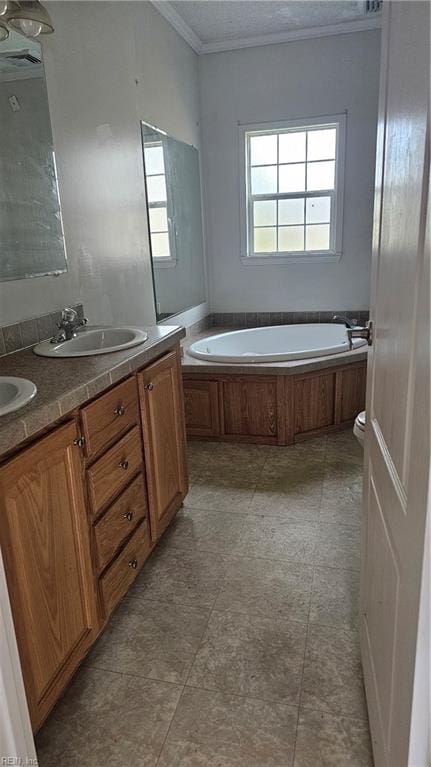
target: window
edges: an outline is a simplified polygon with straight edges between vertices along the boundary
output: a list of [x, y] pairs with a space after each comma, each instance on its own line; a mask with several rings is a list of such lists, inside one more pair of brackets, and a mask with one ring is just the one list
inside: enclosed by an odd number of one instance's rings
[[264, 263], [297, 260], [337, 260], [341, 254], [345, 121], [344, 114], [331, 118], [263, 126], [242, 126], [240, 139], [245, 151], [245, 162], [242, 184], [245, 178], [246, 198], [242, 205], [242, 225], [244, 240], [242, 251], [243, 262]]
[[162, 141], [145, 141], [144, 148], [145, 172], [151, 245], [153, 259], [167, 264], [173, 261], [170, 244], [167, 193], [164, 154]]

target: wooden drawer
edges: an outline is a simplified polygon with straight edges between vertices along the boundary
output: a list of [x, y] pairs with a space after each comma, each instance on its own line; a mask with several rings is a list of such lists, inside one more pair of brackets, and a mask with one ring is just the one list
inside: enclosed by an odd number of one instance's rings
[[106, 617], [111, 613], [132, 584], [143, 565], [150, 552], [150, 544], [147, 529], [144, 525], [140, 525], [131, 539], [117, 557], [100, 580], [100, 587], [101, 595]]
[[140, 429], [136, 426], [125, 436], [120, 440], [87, 470], [88, 484], [93, 513], [95, 514], [102, 510], [108, 503], [112, 499], [125, 487], [136, 472], [142, 467], [143, 461], [141, 442]]
[[99, 570], [103, 569], [110, 561], [117, 550], [138, 524], [147, 518], [147, 502], [146, 487], [144, 478], [141, 473], [122, 493], [97, 523], [94, 530], [96, 547], [97, 565]]
[[81, 410], [81, 416], [86, 448], [86, 456], [90, 458], [96, 455], [104, 448], [110, 444], [122, 433], [139, 422], [139, 410], [136, 379], [133, 377], [122, 383], [100, 397], [91, 404]]

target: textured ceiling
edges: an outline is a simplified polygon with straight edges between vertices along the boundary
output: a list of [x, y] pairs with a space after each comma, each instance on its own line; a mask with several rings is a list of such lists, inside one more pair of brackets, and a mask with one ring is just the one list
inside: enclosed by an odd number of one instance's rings
[[364, 18], [364, 3], [360, 0], [287, 0], [283, 2], [276, 0], [177, 0], [169, 3], [195, 33], [204, 44], [228, 40], [236, 40], [268, 34], [286, 32], [307, 28], [335, 24]]

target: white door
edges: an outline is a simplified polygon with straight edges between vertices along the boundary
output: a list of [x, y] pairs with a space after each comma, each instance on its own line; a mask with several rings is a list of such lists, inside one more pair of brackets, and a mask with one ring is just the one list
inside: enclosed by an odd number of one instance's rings
[[418, 617], [427, 504], [430, 444], [429, 379], [430, 324], [429, 319], [429, 254], [425, 245], [429, 172], [429, 41], [430, 7], [428, 2], [384, 0], [376, 179], [371, 316], [374, 323], [374, 340], [369, 359], [367, 403], [367, 430], [365, 444], [365, 486], [361, 586], [361, 648], [376, 767], [407, 767], [408, 758]]

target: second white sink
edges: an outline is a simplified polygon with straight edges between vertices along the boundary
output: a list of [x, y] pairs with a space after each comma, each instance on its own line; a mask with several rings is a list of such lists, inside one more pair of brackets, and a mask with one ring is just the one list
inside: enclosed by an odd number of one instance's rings
[[136, 346], [147, 341], [148, 333], [138, 328], [128, 327], [114, 327], [112, 328], [89, 328], [77, 333], [71, 340], [60, 342], [43, 341], [33, 348], [34, 353], [40, 356], [51, 357], [77, 357], [98, 355], [118, 351]]
[[4, 376], [0, 376], [0, 416], [19, 409], [33, 399], [37, 392], [36, 385], [27, 379], [16, 377]]

